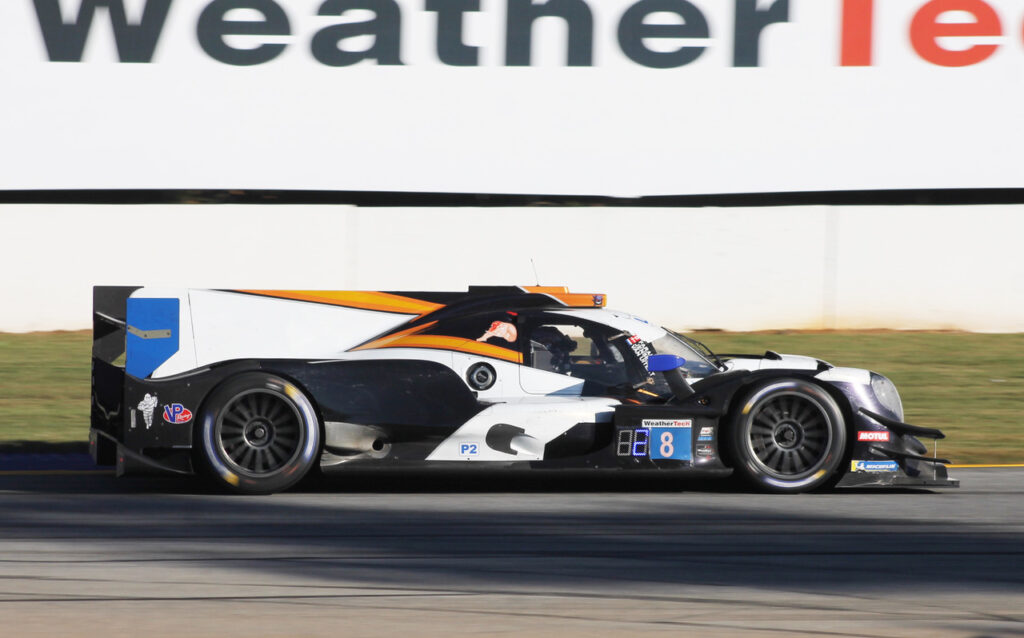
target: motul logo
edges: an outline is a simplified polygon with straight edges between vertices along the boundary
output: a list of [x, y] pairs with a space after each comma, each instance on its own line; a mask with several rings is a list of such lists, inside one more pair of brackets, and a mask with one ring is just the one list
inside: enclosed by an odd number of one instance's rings
[[890, 432], [886, 431], [858, 431], [858, 441], [881, 442], [890, 442]]

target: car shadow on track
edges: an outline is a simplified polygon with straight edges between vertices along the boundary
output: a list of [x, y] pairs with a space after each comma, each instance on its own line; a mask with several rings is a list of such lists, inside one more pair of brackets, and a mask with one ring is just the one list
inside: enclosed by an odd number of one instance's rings
[[926, 507], [917, 495], [891, 493], [768, 497], [732, 490], [729, 482], [678, 482], [657, 477], [540, 476], [472, 475], [415, 475], [384, 478], [375, 474], [335, 479], [288, 493], [262, 497], [237, 497], [205, 493], [202, 483], [190, 479], [41, 476], [0, 478], [0, 541], [67, 542], [76, 549], [47, 560], [72, 563], [196, 563], [272, 581], [301, 579], [347, 586], [386, 584], [408, 587], [576, 587], [580, 582], [753, 587], [831, 591], [873, 591], [900, 586], [985, 587], [1007, 591], [1024, 591], [1024, 572], [1006, 568], [1019, 558], [1024, 536], [1020, 522], [989, 526], [952, 517], [967, 501], [928, 496]]
[[[588, 470], [566, 471], [518, 471], [486, 470], [464, 471], [429, 470], [421, 471], [397, 470], [359, 470], [337, 474], [308, 477], [288, 492], [295, 494], [391, 494], [574, 493], [669, 493], [754, 494], [760, 493], [736, 477], [702, 478], [654, 472], [607, 472]], [[0, 492], [54, 493], [215, 495], [225, 493], [200, 476], [133, 476], [116, 478], [111, 470], [79, 473], [21, 474], [0, 476]], [[926, 489], [905, 488], [899, 489], [845, 488], [818, 492], [822, 494], [934, 494], [938, 492]]]
[[[636, 492], [669, 493], [675, 492], [748, 493], [747, 486], [731, 478], [706, 480], [652, 475], [610, 475], [597, 472], [525, 472], [477, 471], [471, 472], [421, 471], [359, 471], [336, 475], [309, 477], [287, 492], [294, 494], [403, 494], [553, 493], [625, 493]], [[117, 478], [111, 473], [93, 473], [44, 475], [34, 474], [0, 476], [0, 492], [125, 494], [138, 493], [211, 495], [224, 493], [199, 476], [133, 476]]]

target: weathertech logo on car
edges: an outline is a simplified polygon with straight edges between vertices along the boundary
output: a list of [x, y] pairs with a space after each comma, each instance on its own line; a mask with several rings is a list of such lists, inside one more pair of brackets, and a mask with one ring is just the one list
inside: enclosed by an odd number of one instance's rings
[[692, 419], [642, 419], [642, 427], [646, 428], [657, 427], [667, 427], [690, 428], [692, 427]]
[[890, 431], [858, 431], [858, 441], [865, 442], [863, 441], [874, 442], [889, 442], [891, 437]]

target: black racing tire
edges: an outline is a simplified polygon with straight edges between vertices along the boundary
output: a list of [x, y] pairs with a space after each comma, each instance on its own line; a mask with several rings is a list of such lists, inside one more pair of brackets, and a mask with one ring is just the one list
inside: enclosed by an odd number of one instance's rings
[[756, 489], [778, 493], [801, 493], [832, 485], [838, 475], [837, 471], [845, 458], [848, 436], [843, 413], [836, 401], [824, 388], [810, 381], [784, 378], [763, 382], [746, 395], [736, 406], [731, 419], [728, 437], [730, 457], [737, 474]]
[[228, 491], [245, 494], [267, 494], [285, 490], [301, 480], [317, 463], [320, 454], [321, 438], [319, 419], [311, 402], [295, 384], [275, 375], [259, 372], [250, 372], [228, 379], [214, 390], [205, 403], [198, 421], [199, 461], [214, 482]]

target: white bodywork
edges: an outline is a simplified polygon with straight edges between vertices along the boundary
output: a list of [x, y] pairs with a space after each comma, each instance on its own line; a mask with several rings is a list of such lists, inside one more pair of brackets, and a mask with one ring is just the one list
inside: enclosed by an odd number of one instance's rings
[[[799, 355], [782, 354], [780, 359], [759, 358], [755, 359], [735, 358], [725, 363], [728, 370], [758, 370], [777, 369], [816, 370], [819, 366], [819, 360], [810, 357]], [[813, 376], [818, 379], [829, 382], [841, 382], [869, 386], [871, 382], [870, 371], [856, 368], [836, 367], [832, 367]]]
[[146, 288], [133, 292], [133, 298], [176, 298], [180, 301], [179, 330], [179, 351], [156, 369], [152, 375], [154, 379], [164, 378], [220, 362], [234, 359], [257, 358], [337, 359], [351, 347], [404, 323], [416, 315], [381, 312], [213, 290]]

